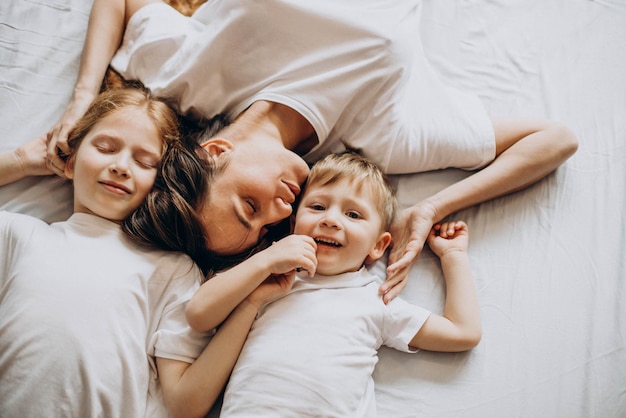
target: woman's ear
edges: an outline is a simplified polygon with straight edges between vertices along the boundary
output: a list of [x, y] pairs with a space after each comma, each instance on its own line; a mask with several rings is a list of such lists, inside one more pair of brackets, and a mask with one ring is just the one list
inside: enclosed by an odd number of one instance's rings
[[208, 154], [210, 158], [216, 159], [223, 155], [226, 155], [233, 151], [234, 145], [231, 141], [221, 138], [211, 138], [200, 145]]
[[390, 232], [383, 232], [379, 237], [371, 251], [369, 252], [367, 258], [366, 256], [365, 264], [369, 264], [380, 258], [384, 253], [391, 243], [392, 238]]

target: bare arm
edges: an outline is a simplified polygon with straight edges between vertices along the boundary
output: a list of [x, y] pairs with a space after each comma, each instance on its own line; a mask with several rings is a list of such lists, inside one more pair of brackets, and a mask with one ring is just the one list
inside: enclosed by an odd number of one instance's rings
[[312, 238], [300, 235], [290, 235], [232, 268], [215, 276], [204, 283], [188, 303], [186, 310], [187, 319], [191, 327], [198, 331], [204, 332], [214, 328], [222, 322], [236, 306], [270, 276], [282, 276], [293, 274], [296, 268], [301, 268], [314, 275], [317, 261], [315, 256], [316, 246]]
[[165, 403], [173, 417], [204, 417], [211, 408], [224, 387], [242, 349], [259, 309], [267, 303], [287, 293], [293, 284], [294, 275], [283, 276], [267, 281], [257, 288], [237, 306], [220, 327], [202, 353], [193, 364], [180, 361], [161, 358], [157, 358], [157, 366]]
[[110, 61], [120, 45], [128, 19], [141, 7], [156, 0], [94, 0], [89, 20], [85, 43], [82, 53], [78, 75], [72, 96], [63, 115], [48, 133], [48, 145], [49, 167], [54, 173], [63, 177], [64, 162], [57, 154], [59, 149], [64, 154], [68, 154], [67, 136], [78, 120], [85, 112], [99, 91]]
[[444, 189], [434, 195], [399, 213], [392, 227], [393, 247], [389, 257], [388, 278], [380, 290], [386, 302], [398, 295], [405, 287], [410, 267], [419, 255], [430, 230], [435, 223], [460, 210], [525, 188], [543, 178], [553, 171], [577, 150], [578, 142], [574, 134], [564, 126], [549, 122], [517, 121], [494, 122], [496, 142], [496, 157], [491, 164], [467, 178]]
[[29, 142], [12, 151], [8, 151], [0, 153], [0, 186], [14, 182], [28, 176], [40, 176], [54, 174], [46, 167], [46, 140], [45, 135]]
[[204, 417], [212, 406], [224, 387], [231, 372], [235, 365], [248, 333], [260, 308], [270, 301], [285, 294], [292, 287], [294, 275], [286, 276], [265, 283], [259, 287], [239, 305], [234, 310], [218, 330], [202, 353], [193, 364], [180, 361], [162, 358], [157, 358], [157, 366], [166, 405], [173, 417]]
[[210, 409], [221, 392], [236, 362], [249, 330], [257, 313], [257, 309], [250, 304], [242, 303], [223, 324], [202, 353], [193, 364], [175, 360], [161, 358], [157, 358], [157, 366], [166, 404], [173, 417], [204, 417]]
[[467, 244], [468, 234], [466, 225], [462, 222], [452, 222], [434, 226], [428, 237], [429, 246], [440, 258], [446, 285], [446, 298], [443, 316], [431, 314], [420, 330], [414, 337], [410, 343], [412, 347], [435, 351], [455, 352], [468, 350], [476, 346], [481, 339], [482, 331], [479, 306], [473, 281], [467, 250]]

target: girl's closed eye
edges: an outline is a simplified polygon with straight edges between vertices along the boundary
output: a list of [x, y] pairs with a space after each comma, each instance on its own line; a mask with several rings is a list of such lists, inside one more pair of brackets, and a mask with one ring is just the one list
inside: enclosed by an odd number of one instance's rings
[[105, 139], [99, 139], [101, 140], [94, 141], [94, 145], [97, 150], [103, 153], [111, 153], [115, 152], [117, 148], [113, 142], [109, 140]]
[[141, 166], [144, 168], [149, 169], [156, 169], [158, 164], [158, 159], [147, 156], [143, 156], [145, 157], [140, 157], [136, 158], [136, 162]]
[[321, 211], [325, 210], [325, 207], [321, 204], [312, 204], [309, 206], [312, 210], [317, 211]]

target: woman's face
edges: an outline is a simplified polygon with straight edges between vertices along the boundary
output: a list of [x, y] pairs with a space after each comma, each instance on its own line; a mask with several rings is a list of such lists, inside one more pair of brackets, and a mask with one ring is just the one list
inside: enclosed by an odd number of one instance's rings
[[257, 244], [269, 228], [290, 216], [293, 210], [293, 205], [309, 172], [309, 168], [302, 158], [278, 144], [264, 144], [260, 146], [247, 144], [234, 147], [227, 154], [228, 162], [224, 170], [212, 183], [207, 201], [202, 210], [204, 227], [207, 231], [207, 247], [221, 255], [238, 254]]

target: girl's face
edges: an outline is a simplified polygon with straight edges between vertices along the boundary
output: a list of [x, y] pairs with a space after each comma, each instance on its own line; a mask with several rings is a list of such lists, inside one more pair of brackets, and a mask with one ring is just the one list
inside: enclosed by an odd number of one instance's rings
[[370, 262], [381, 257], [392, 239], [388, 232], [381, 232], [382, 220], [376, 205], [376, 199], [369, 187], [362, 187], [358, 191], [353, 183], [347, 180], [342, 180], [336, 183], [322, 186], [314, 185], [307, 189], [298, 207], [294, 233], [313, 237], [317, 244], [317, 273], [324, 275], [333, 275], [356, 271], [366, 262]]
[[162, 154], [163, 142], [155, 125], [142, 108], [127, 107], [113, 112], [96, 123], [81, 142], [76, 152], [66, 165], [65, 173], [67, 177], [73, 179], [74, 187], [74, 211], [92, 214], [114, 221], [121, 221], [140, 205], [153, 186], [157, 172], [156, 168]]

